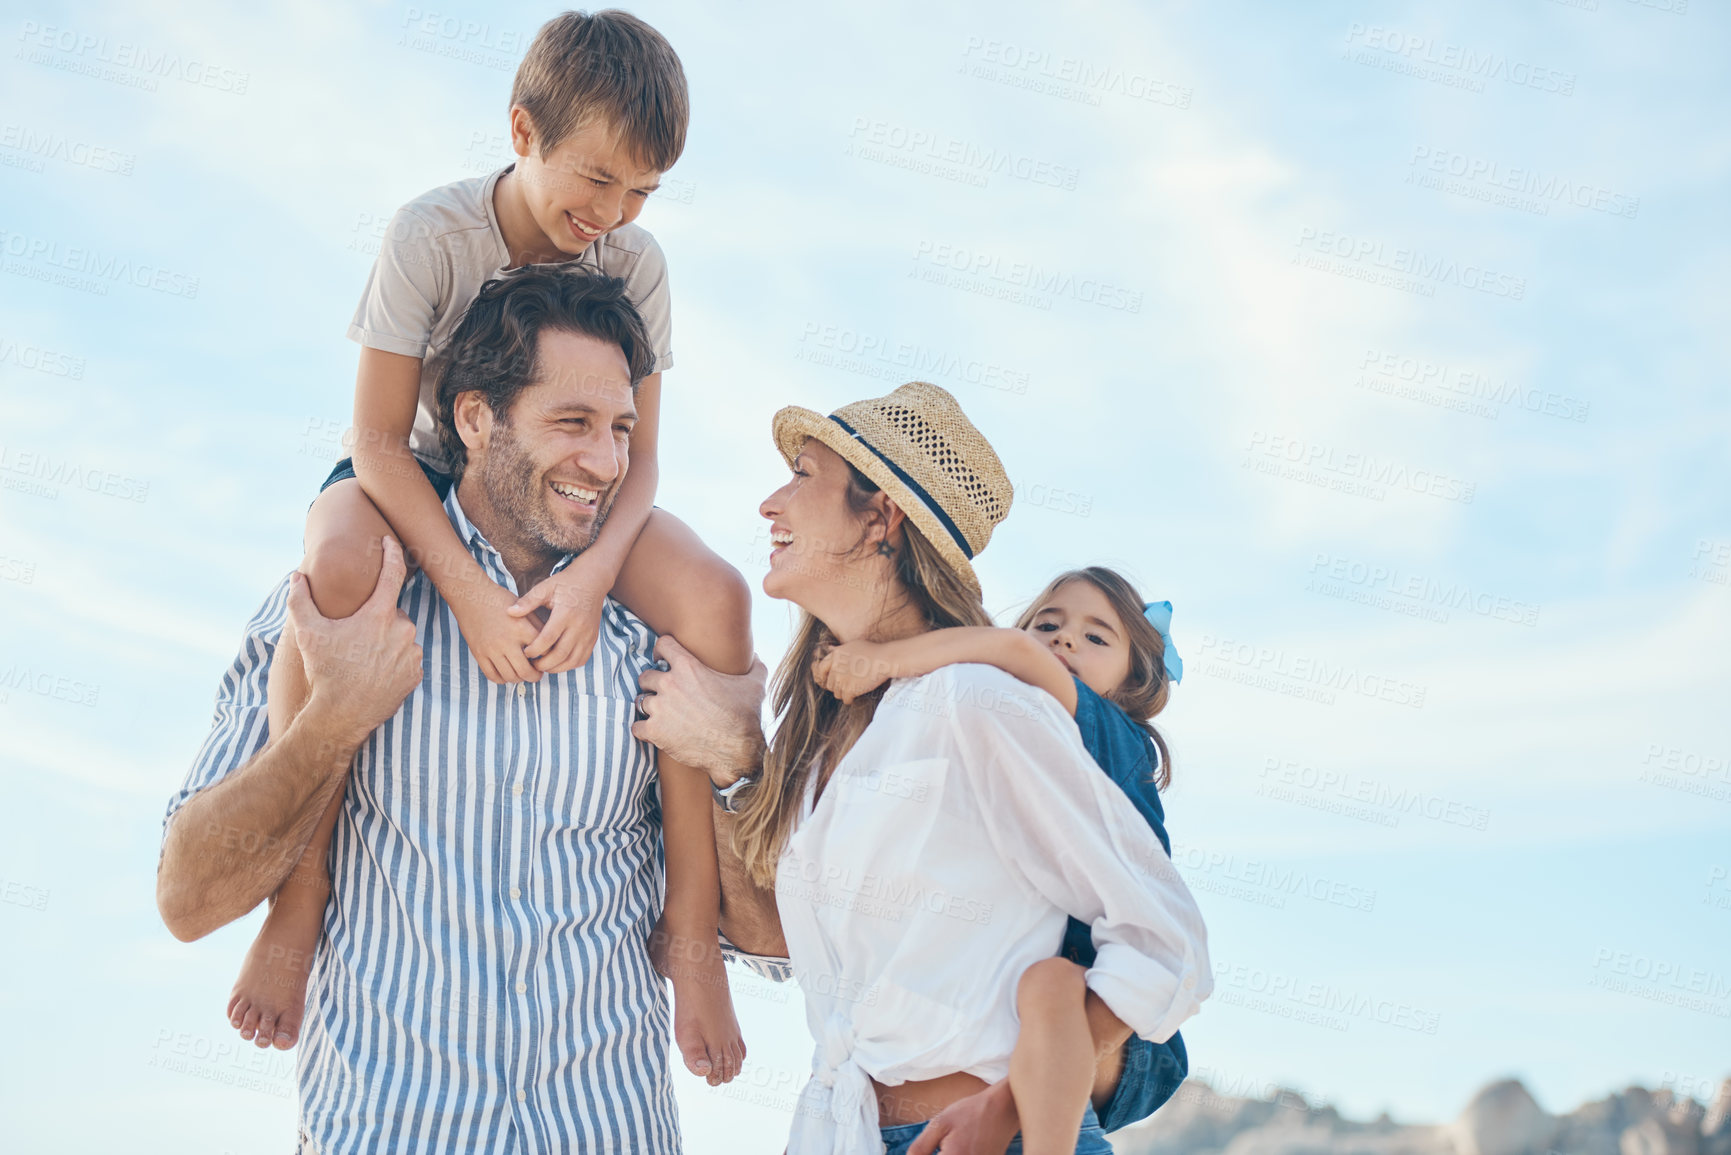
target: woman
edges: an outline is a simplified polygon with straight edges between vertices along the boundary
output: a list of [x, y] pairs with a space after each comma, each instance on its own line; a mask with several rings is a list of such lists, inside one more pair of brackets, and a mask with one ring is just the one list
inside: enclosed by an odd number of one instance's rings
[[[1212, 988], [1200, 915], [1149, 827], [1086, 755], [1074, 725], [1053, 702], [990, 666], [960, 665], [891, 684], [847, 706], [818, 688], [809, 667], [823, 645], [861, 638], [887, 640], [945, 626], [990, 624], [970, 562], [1008, 511], [1011, 490], [998, 458], [947, 392], [915, 382], [885, 397], [844, 407], [829, 418], [795, 407], [776, 414], [775, 439], [795, 476], [760, 507], [771, 523], [772, 550], [764, 590], [802, 607], [801, 623], [773, 686], [778, 725], [758, 779], [741, 779], [724, 793], [724, 806], [737, 812], [732, 847], [758, 884], [771, 887], [817, 1046], [812, 1077], [796, 1111], [788, 1153], [904, 1151], [922, 1124], [950, 1104], [1004, 1078], [1016, 1035], [1015, 986], [1029, 965], [1056, 954], [1068, 914], [1091, 923], [1099, 953], [1086, 981], [1111, 1012], [1145, 1038], [1167, 1040]], [[1090, 1109], [1076, 1150], [1110, 1151]]]

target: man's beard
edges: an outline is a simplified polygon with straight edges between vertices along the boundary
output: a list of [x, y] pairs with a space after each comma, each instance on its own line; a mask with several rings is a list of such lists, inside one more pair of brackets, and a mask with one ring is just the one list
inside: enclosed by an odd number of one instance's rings
[[496, 420], [479, 478], [488, 501], [502, 525], [511, 526], [524, 547], [537, 548], [553, 555], [578, 553], [589, 547], [598, 536], [618, 487], [600, 487], [596, 514], [587, 531], [574, 531], [564, 527], [548, 506], [552, 499], [542, 481], [541, 470], [523, 448], [508, 421]]

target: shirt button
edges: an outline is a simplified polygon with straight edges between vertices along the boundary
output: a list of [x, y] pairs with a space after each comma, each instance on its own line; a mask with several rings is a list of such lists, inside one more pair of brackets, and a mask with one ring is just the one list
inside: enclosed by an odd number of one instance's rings
[[527, 691], [526, 683], [518, 682], [516, 688], [517, 697], [522, 697], [526, 695]]
[[513, 791], [514, 795], [522, 795], [524, 791], [524, 787], [521, 784], [514, 786]]
[[521, 897], [521, 890], [517, 887], [512, 887], [510, 890], [510, 897], [517, 899]]
[[517, 1101], [521, 1102], [526, 1100], [526, 1092], [520, 1089], [516, 1094]]
[[1182, 983], [1184, 989], [1191, 990], [1196, 986], [1196, 981], [1194, 976], [1187, 976]]
[[516, 986], [516, 990], [520, 994], [526, 993], [527, 989], [526, 983], [519, 982]]

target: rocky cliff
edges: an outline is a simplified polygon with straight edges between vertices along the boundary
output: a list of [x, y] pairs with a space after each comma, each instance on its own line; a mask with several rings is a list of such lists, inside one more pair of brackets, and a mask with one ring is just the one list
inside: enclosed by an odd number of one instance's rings
[[1192, 1078], [1149, 1122], [1114, 1134], [1111, 1141], [1121, 1155], [1731, 1155], [1731, 1080], [1727, 1078], [1709, 1105], [1669, 1090], [1651, 1091], [1637, 1087], [1584, 1105], [1564, 1116], [1545, 1113], [1519, 1080], [1496, 1081], [1478, 1092], [1453, 1122], [1436, 1125], [1401, 1125], [1384, 1116], [1369, 1123], [1345, 1119], [1332, 1107], [1312, 1104], [1296, 1092], [1276, 1090], [1263, 1098], [1239, 1098], [1218, 1094], [1204, 1081]]

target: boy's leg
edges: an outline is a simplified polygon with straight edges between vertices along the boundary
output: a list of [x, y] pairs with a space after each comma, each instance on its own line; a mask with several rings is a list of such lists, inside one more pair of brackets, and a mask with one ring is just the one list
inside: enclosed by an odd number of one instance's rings
[[753, 658], [750, 625], [751, 591], [741, 573], [705, 545], [697, 534], [672, 514], [653, 508], [622, 568], [611, 594], [659, 634], [670, 634], [707, 665], [723, 674], [748, 673]]
[[658, 970], [673, 982], [675, 1001], [674, 1038], [688, 1069], [714, 1086], [730, 1081], [742, 1068], [746, 1051], [734, 1011], [717, 935], [720, 884], [707, 775], [661, 756], [658, 761], [663, 815], [667, 881], [664, 914], [651, 936], [650, 955]]
[[1086, 988], [1084, 968], [1063, 958], [1050, 958], [1029, 966], [1018, 983], [1017, 1000], [1020, 1031], [1011, 1059], [1010, 1080], [1026, 1155], [1073, 1155], [1094, 1079], [1094, 1048], [1085, 1008]]
[[[714, 1085], [731, 1080], [745, 1057], [717, 939], [720, 895], [719, 872], [707, 776], [658, 755], [667, 864], [667, 890], [664, 914], [651, 937], [650, 952], [657, 968], [673, 982], [675, 998], [675, 1038], [688, 1068]], [[730, 674], [746, 673], [751, 667], [750, 592], [739, 572], [707, 548], [691, 529], [663, 510], [655, 509], [633, 545], [612, 594], [657, 633], [671, 635], [711, 668]]]
[[[292, 1048], [299, 1037], [312, 958], [321, 931], [329, 893], [328, 854], [334, 826], [344, 803], [345, 789], [334, 796], [298, 863], [273, 897], [266, 919], [247, 956], [228, 1005], [228, 1018], [244, 1039], [263, 1047]], [[392, 531], [353, 479], [336, 483], [320, 494], [308, 516], [306, 557], [301, 566], [318, 612], [329, 618], [347, 617], [359, 609], [375, 587], [381, 563], [380, 540]], [[302, 654], [291, 627], [286, 625], [270, 670], [267, 692], [270, 736], [281, 734], [305, 704], [308, 686]]]

